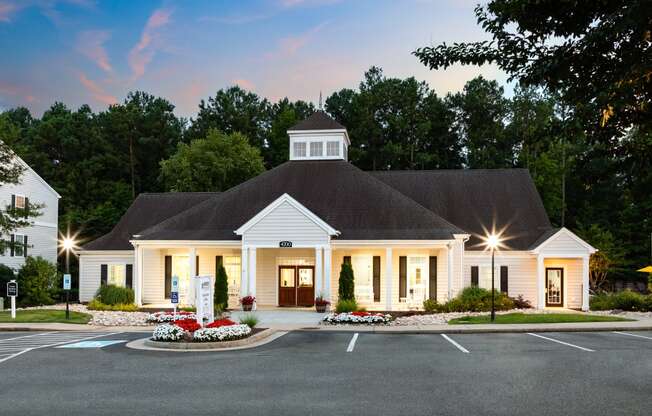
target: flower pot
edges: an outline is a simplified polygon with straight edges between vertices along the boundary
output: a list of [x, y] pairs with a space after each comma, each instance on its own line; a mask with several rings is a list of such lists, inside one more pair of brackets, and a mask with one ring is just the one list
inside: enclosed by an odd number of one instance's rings
[[252, 309], [253, 305], [251, 304], [245, 304], [247, 305], [242, 305], [243, 311], [252, 311]]
[[325, 313], [326, 311], [327, 305], [315, 305], [317, 314], [318, 313]]

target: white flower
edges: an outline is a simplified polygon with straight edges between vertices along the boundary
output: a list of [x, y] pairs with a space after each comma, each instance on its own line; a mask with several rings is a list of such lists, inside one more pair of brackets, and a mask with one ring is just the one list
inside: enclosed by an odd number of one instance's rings
[[392, 319], [391, 315], [387, 314], [385, 315], [378, 313], [370, 313], [362, 316], [347, 312], [342, 313], [330, 313], [323, 318], [323, 321], [332, 324], [348, 323], [355, 324], [388, 324]]
[[181, 327], [175, 325], [167, 324], [163, 324], [155, 327], [152, 338], [156, 341], [179, 341], [183, 339], [185, 332]]
[[[173, 322], [175, 319], [175, 314], [172, 312], [154, 312], [156, 313], [151, 313], [147, 316], [146, 320], [147, 322], [160, 323]], [[196, 320], [196, 315], [193, 313], [188, 313], [184, 312], [184, 313], [177, 312], [176, 319], [191, 319]]]
[[211, 342], [235, 340], [244, 338], [251, 334], [251, 329], [248, 325], [242, 324], [237, 325], [232, 325], [215, 328], [205, 328], [195, 331], [193, 335], [193, 340], [199, 342]]

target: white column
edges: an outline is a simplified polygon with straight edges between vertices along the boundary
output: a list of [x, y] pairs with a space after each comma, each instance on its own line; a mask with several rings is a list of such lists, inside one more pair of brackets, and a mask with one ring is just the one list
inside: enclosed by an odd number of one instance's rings
[[582, 259], [582, 311], [589, 311], [589, 291], [590, 287], [589, 276], [589, 256], [584, 256]]
[[143, 248], [136, 244], [134, 254], [135, 254], [134, 258], [133, 273], [136, 274], [132, 276], [132, 280], [135, 298], [135, 302], [137, 306], [142, 306], [143, 280], [142, 266], [143, 262]]
[[331, 297], [331, 276], [332, 258], [332, 254], [330, 246], [323, 248], [323, 270], [324, 268], [323, 277], [323, 295], [325, 299], [330, 301]]
[[322, 275], [323, 277], [322, 247], [319, 246], [315, 248], [315, 296], [323, 296], [323, 290], [324, 292], [323, 284], [323, 280]]
[[392, 308], [392, 299], [393, 277], [393, 259], [392, 248], [386, 248], [385, 259], [385, 296], [386, 310], [391, 312]]
[[248, 266], [249, 268], [248, 260], [248, 246], [243, 245], [241, 249], [241, 272], [240, 291], [241, 297], [248, 296]]
[[538, 255], [537, 260], [537, 288], [538, 286], [537, 295], [537, 309], [545, 309], [545, 275], [544, 258], [542, 255]]
[[190, 280], [188, 298], [190, 303], [193, 305], [195, 304], [195, 281], [194, 277], [196, 276], [198, 272], [196, 269], [196, 248], [191, 247], [188, 254], [189, 260], [189, 270]]
[[256, 248], [250, 246], [248, 256], [248, 264], [249, 262], [248, 273], [249, 276], [248, 281], [249, 281], [248, 286], [248, 294], [255, 297], [256, 295]]
[[447, 286], [448, 300], [452, 299], [453, 297], [453, 246], [451, 242], [447, 246]]

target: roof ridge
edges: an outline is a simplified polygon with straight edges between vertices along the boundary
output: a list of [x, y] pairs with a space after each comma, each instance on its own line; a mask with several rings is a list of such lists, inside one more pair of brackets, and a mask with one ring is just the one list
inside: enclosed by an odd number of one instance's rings
[[513, 168], [457, 168], [435, 169], [415, 169], [411, 170], [407, 169], [395, 170], [380, 170], [364, 171], [372, 174], [392, 174], [415, 173], [427, 173], [450, 172], [478, 173], [483, 172], [518, 171], [529, 171], [529, 169], [521, 167], [517, 167]]

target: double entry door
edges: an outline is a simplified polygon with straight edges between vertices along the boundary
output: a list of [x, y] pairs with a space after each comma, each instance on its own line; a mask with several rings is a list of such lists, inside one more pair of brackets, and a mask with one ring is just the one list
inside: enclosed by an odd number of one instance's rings
[[314, 305], [314, 266], [279, 266], [279, 279], [278, 300], [279, 306], [305, 306], [309, 307]]

